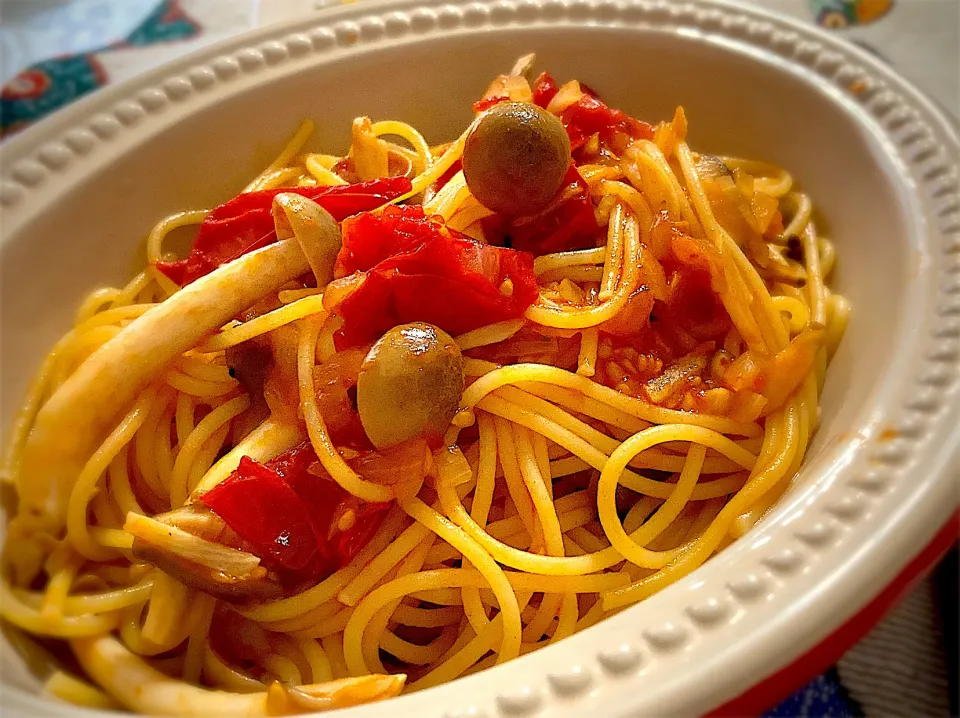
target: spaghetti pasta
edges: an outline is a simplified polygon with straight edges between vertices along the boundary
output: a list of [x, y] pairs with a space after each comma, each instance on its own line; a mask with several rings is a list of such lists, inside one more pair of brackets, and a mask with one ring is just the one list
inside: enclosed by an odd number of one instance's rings
[[[0, 477], [14, 485], [19, 497], [0, 565], [0, 617], [73, 653], [86, 676], [53, 673], [46, 690], [76, 704], [175, 715], [277, 715], [349, 706], [437, 685], [564, 639], [686, 576], [756, 524], [790, 487], [818, 425], [818, 393], [848, 321], [851, 304], [829, 285], [838, 249], [816, 230], [812, 203], [786, 170], [763, 162], [698, 154], [687, 145], [684, 111], [655, 127], [612, 109], [576, 81], [559, 88], [546, 73], [530, 85], [525, 57], [514, 73], [498, 77], [476, 107], [477, 117], [456, 140], [434, 147], [409, 123], [356, 119], [344, 157], [305, 150], [314, 125], [306, 120], [276, 159], [235, 198], [216, 208], [181, 211], [159, 222], [147, 236], [148, 267], [124, 287], [97, 289], [79, 306], [74, 325], [42, 364], [14, 421]], [[166, 236], [198, 228], [190, 255], [179, 260], [164, 250]]]

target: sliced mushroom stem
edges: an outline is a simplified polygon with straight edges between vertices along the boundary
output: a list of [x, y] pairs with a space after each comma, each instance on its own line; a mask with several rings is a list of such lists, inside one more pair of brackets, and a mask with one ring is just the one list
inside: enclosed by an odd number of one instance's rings
[[371, 675], [297, 687], [296, 694], [279, 684], [273, 684], [267, 691], [242, 694], [204, 688], [171, 678], [152, 667], [110, 635], [71, 640], [71, 646], [79, 662], [89, 675], [113, 697], [129, 709], [145, 714], [202, 718], [233, 718], [271, 716], [348, 707], [396, 696], [405, 683], [405, 675]]
[[279, 239], [295, 238], [299, 244], [310, 265], [316, 279], [318, 287], [324, 287], [333, 279], [334, 265], [342, 244], [340, 228], [335, 219], [316, 202], [295, 193], [280, 193], [273, 198], [272, 212]]
[[245, 602], [275, 598], [283, 595], [283, 588], [260, 564], [260, 559], [252, 554], [222, 545], [218, 540], [228, 529], [222, 519], [202, 505], [192, 505], [151, 518], [136, 514], [128, 515], [124, 529], [134, 536], [133, 549], [134, 556], [150, 563], [182, 583], [229, 602]]
[[238, 258], [182, 289], [135, 320], [90, 356], [47, 402], [39, 412], [25, 447], [17, 487], [23, 510], [52, 515], [63, 521], [72, 486], [87, 460], [121, 413], [150, 382], [156, 379], [172, 360], [195, 345], [203, 337], [221, 326], [237, 313], [309, 269], [307, 260], [296, 241], [282, 241]]

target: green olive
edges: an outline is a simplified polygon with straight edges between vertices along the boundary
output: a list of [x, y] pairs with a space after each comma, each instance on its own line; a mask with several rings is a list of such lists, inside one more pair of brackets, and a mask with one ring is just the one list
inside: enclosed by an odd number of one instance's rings
[[562, 124], [556, 116], [531, 103], [501, 102], [483, 114], [467, 136], [462, 159], [465, 180], [474, 197], [488, 209], [508, 215], [530, 215], [545, 207], [561, 188], [570, 162], [570, 141]]
[[361, 422], [368, 437], [376, 448], [384, 449], [416, 437], [442, 435], [458, 408], [464, 386], [463, 359], [458, 346], [448, 334], [434, 325], [423, 323], [412, 323], [395, 327], [384, 334], [372, 347], [362, 363], [357, 384], [357, 403]]

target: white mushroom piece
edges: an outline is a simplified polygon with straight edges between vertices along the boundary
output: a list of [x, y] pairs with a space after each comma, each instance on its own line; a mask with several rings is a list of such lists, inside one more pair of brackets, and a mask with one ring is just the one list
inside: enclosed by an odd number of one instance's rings
[[328, 710], [352, 706], [396, 696], [405, 684], [405, 675], [370, 675], [295, 687], [275, 682], [260, 692], [234, 693], [197, 687], [168, 677], [125, 648], [118, 640], [110, 636], [72, 639], [71, 645], [81, 666], [112, 696], [127, 708], [146, 714], [203, 718], [232, 718], [285, 715]]
[[[120, 418], [122, 413], [148, 384], [158, 378], [172, 361], [221, 327], [236, 314], [303, 273], [312, 270], [323, 287], [329, 280], [341, 241], [338, 223], [318, 204], [293, 193], [279, 193], [274, 199], [273, 213], [279, 241], [231, 261], [185, 287], [135, 320], [90, 356], [41, 408], [25, 446], [16, 484], [22, 510], [45, 514], [63, 523], [72, 487], [89, 457]], [[271, 434], [289, 441], [289, 432], [275, 432]], [[270, 454], [269, 447], [260, 446], [260, 453]], [[276, 454], [289, 447], [281, 444]], [[221, 477], [225, 467], [216, 467]]]

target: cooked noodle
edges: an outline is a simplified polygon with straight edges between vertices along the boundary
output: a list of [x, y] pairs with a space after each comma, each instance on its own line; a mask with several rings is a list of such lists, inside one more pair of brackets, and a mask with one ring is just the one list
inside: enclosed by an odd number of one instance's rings
[[[604, 146], [599, 134], [585, 139], [574, 155], [597, 227], [593, 244], [542, 252], [533, 263], [538, 295], [522, 316], [497, 320], [456, 335], [467, 384], [440, 448], [398, 450], [397, 468], [358, 463], [367, 454], [338, 442], [343, 424], [324, 389], [350, 373], [322, 374], [364, 357], [343, 344], [341, 304], [359, 290], [342, 276], [324, 288], [298, 219], [276, 220], [279, 242], [238, 258], [184, 289], [163, 272], [165, 235], [213, 216], [205, 209], [180, 212], [160, 221], [146, 239], [149, 267], [125, 287], [95, 290], [82, 304], [73, 327], [42, 363], [14, 423], [1, 474], [20, 494], [20, 508], [9, 522], [0, 590], [1, 617], [30, 634], [63, 640], [88, 676], [82, 679], [57, 671], [46, 681], [49, 693], [81, 705], [183, 715], [266, 715], [335, 708], [437, 685], [563, 639], [685, 577], [756, 523], [792, 483], [818, 422], [818, 389], [848, 320], [850, 304], [827, 283], [838, 253], [813, 223], [813, 205], [783, 168], [751, 160], [698, 155], [685, 143], [686, 119], [681, 112], [649, 134]], [[302, 445], [317, 455], [311, 470], [348, 498], [329, 531], [351, 531], [367, 506], [383, 505], [376, 529], [345, 563], [306, 582], [284, 583], [265, 557], [227, 528], [204, 534], [199, 499], [236, 476], [250, 459], [263, 464]], [[497, 216], [478, 201], [460, 163], [479, 114], [467, 132], [446, 146], [430, 147], [418, 130], [402, 122], [357, 120], [347, 158], [304, 151], [314, 126], [306, 121], [279, 155], [245, 190], [352, 186], [367, 172], [408, 173], [413, 187], [384, 201], [418, 203], [466, 236], [491, 239]], [[691, 335], [678, 296], [682, 272], [664, 273], [681, 253], [708, 281], [687, 298], [711, 293], [717, 304], [709, 341]], [[239, 592], [252, 585], [263, 594], [219, 594], [178, 573], [179, 559], [230, 573]], [[256, 390], [235, 362], [251, 346], [266, 351], [271, 368]], [[502, 96], [530, 98], [530, 85], [521, 75], [497, 78]], [[203, 301], [219, 305], [189, 337], [178, 331]], [[644, 343], [619, 330], [644, 300]], [[557, 95], [569, 106], [585, 95], [574, 82]], [[508, 280], [498, 289], [507, 298], [520, 289]], [[150, 336], [152, 344], [131, 348], [131, 338]], [[112, 380], [123, 361], [126, 379]]]

